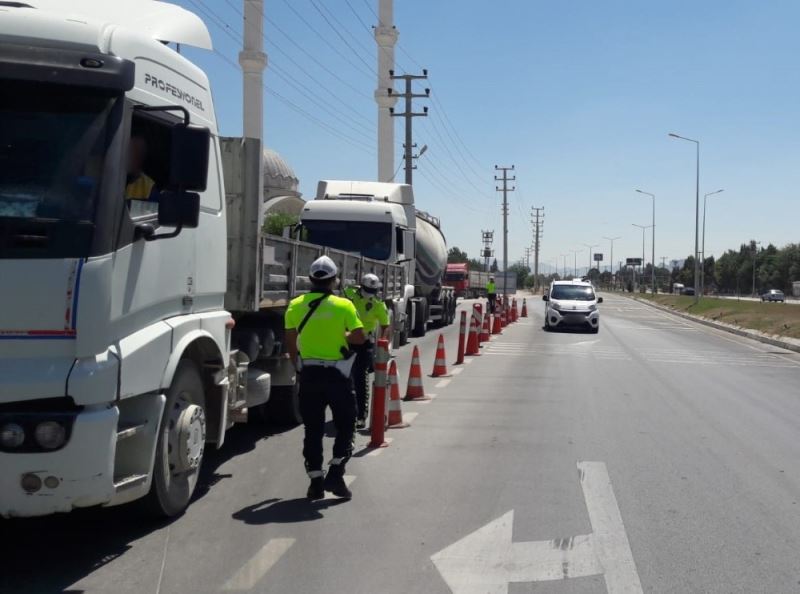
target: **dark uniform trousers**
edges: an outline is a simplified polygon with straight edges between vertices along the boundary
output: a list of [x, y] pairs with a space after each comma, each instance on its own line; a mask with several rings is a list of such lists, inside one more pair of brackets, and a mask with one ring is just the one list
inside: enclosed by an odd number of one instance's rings
[[374, 358], [374, 344], [370, 341], [368, 341], [356, 349], [356, 357], [352, 371], [352, 381], [356, 399], [357, 411], [357, 417], [360, 419], [366, 419], [369, 409], [369, 374], [373, 372]]
[[496, 309], [496, 293], [488, 293], [487, 298], [488, 296], [488, 303], [489, 313], [494, 314]]
[[300, 406], [305, 432], [303, 453], [307, 472], [320, 471], [323, 466], [323, 439], [325, 432], [325, 420], [326, 408], [330, 407], [336, 432], [333, 450], [333, 457], [340, 460], [343, 466], [352, 455], [356, 413], [356, 406], [351, 387], [350, 378], [346, 378], [334, 368], [306, 366], [300, 374], [300, 389], [299, 394]]

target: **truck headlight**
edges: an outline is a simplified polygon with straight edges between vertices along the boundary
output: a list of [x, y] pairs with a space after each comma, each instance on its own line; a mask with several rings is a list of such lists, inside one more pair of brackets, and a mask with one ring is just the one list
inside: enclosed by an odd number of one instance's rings
[[61, 447], [66, 442], [66, 430], [63, 425], [55, 421], [45, 421], [37, 425], [34, 432], [34, 436], [38, 445], [44, 449], [51, 450]]
[[3, 448], [12, 449], [16, 448], [22, 445], [25, 439], [25, 433], [23, 427], [15, 423], [7, 423], [0, 428], [0, 444]]

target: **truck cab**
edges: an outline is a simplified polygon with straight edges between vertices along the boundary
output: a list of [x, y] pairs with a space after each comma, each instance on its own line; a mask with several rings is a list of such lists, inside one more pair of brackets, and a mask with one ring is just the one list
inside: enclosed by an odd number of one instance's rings
[[[206, 443], [222, 445], [240, 380], [229, 349], [231, 318], [222, 305], [226, 286], [226, 224], [216, 120], [207, 76], [168, 45], [167, 41], [211, 48], [209, 33], [199, 17], [168, 3], [58, 3], [30, 0], [0, 5], [0, 253], [0, 466], [0, 516], [32, 516], [99, 504], [112, 505], [143, 497], [162, 515], [180, 514], [191, 497]], [[134, 200], [131, 183], [140, 191]]]

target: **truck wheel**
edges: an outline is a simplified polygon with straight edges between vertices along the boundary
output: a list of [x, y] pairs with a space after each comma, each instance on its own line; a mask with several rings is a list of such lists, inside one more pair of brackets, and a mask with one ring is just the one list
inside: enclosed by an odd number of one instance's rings
[[182, 513], [188, 505], [195, 489], [204, 452], [206, 433], [205, 400], [202, 377], [196, 364], [188, 359], [183, 359], [179, 363], [166, 397], [156, 448], [151, 488], [144, 503], [153, 515], [173, 517]]
[[414, 321], [413, 336], [416, 337], [424, 337], [427, 331], [427, 320], [428, 316], [427, 307], [427, 301], [424, 299], [420, 299], [415, 305], [416, 312], [417, 314]]
[[302, 423], [302, 417], [300, 412], [299, 395], [299, 383], [295, 382], [293, 386], [278, 386], [272, 388], [269, 400], [263, 405], [263, 417], [271, 423], [281, 426], [295, 426]]

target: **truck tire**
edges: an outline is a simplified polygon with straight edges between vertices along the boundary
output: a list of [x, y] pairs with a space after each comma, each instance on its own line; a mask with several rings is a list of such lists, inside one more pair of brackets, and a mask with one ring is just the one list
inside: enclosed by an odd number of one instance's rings
[[416, 310], [416, 316], [414, 320], [413, 335], [415, 337], [424, 337], [427, 331], [428, 310], [427, 305], [427, 300], [423, 298], [413, 303]]
[[264, 419], [273, 424], [286, 427], [295, 426], [302, 423], [302, 417], [300, 412], [299, 395], [299, 382], [295, 382], [293, 386], [278, 386], [271, 389], [270, 399], [264, 404], [262, 414]]
[[167, 392], [165, 406], [161, 421], [156, 447], [151, 488], [143, 503], [149, 513], [162, 517], [173, 517], [181, 514], [187, 507], [195, 490], [204, 452], [206, 433], [205, 398], [202, 377], [197, 365], [192, 360], [184, 359], [179, 362], [171, 384]]

